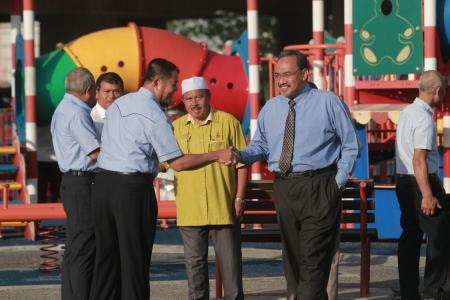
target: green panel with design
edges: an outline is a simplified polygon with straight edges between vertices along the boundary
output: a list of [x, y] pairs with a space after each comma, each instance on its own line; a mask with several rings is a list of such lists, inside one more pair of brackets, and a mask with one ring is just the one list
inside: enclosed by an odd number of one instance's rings
[[359, 76], [366, 75], [397, 74], [422, 73], [423, 57], [422, 22], [422, 0], [353, 0], [353, 40], [354, 74]]

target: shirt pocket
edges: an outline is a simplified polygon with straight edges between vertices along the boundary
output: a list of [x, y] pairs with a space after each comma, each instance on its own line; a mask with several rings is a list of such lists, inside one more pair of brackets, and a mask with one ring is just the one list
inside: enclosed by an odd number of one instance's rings
[[209, 144], [210, 151], [216, 151], [225, 149], [227, 146], [225, 141], [223, 140], [211, 140], [210, 139]]

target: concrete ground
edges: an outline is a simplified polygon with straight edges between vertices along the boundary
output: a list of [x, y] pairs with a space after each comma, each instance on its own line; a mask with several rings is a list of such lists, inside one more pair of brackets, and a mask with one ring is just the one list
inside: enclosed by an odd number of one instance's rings
[[[14, 238], [0, 240], [0, 299], [32, 299], [41, 300], [60, 299], [60, 271], [42, 272], [38, 270], [41, 252], [39, 244]], [[185, 273], [182, 242], [177, 229], [173, 227], [167, 230], [158, 230], [154, 248], [150, 273], [151, 299], [187, 299], [187, 282]], [[245, 243], [242, 248], [243, 256], [243, 271], [245, 299], [285, 299], [285, 281], [282, 270], [280, 245], [276, 243], [259, 244], [255, 243]], [[392, 299], [398, 287], [398, 280], [396, 250], [396, 244], [390, 243], [373, 243], [371, 261], [371, 291], [369, 299]], [[339, 272], [339, 299], [357, 299], [359, 295], [359, 276], [360, 266], [359, 245], [355, 243], [342, 243], [341, 248], [341, 260]], [[210, 246], [210, 278], [214, 278], [214, 251]], [[215, 287], [214, 280], [210, 281], [211, 298], [215, 298]], [[422, 256], [421, 263], [421, 270], [423, 271], [424, 260]]]

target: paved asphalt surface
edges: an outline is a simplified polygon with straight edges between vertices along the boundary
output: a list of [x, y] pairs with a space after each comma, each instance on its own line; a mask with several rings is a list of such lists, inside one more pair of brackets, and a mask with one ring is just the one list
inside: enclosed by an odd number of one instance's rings
[[[27, 241], [19, 238], [9, 237], [0, 240], [0, 299], [32, 299], [41, 300], [60, 299], [60, 270], [44, 272], [39, 271], [40, 253], [40, 243]], [[174, 226], [167, 230], [158, 230], [153, 253], [150, 273], [151, 299], [187, 299], [187, 283], [184, 264], [183, 251], [180, 235]], [[285, 283], [281, 263], [281, 254], [280, 245], [276, 243], [244, 243], [242, 248], [243, 258], [243, 267], [244, 289], [246, 299], [285, 299]], [[396, 249], [396, 243], [379, 243], [372, 243], [371, 270], [371, 293], [369, 299], [392, 299], [398, 289], [398, 279]], [[341, 248], [341, 260], [339, 272], [339, 299], [357, 299], [359, 295], [359, 276], [360, 268], [359, 243], [342, 243]], [[211, 299], [215, 299], [214, 270], [214, 250], [210, 247], [209, 255], [210, 269], [210, 281]], [[422, 254], [421, 265], [421, 270], [423, 273], [424, 258]], [[59, 244], [59, 258], [62, 244]]]

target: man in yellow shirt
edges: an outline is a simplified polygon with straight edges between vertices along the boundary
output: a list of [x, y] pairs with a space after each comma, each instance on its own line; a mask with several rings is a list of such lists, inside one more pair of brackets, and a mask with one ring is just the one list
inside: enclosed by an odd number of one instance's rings
[[[243, 213], [245, 204], [243, 200], [247, 175], [247, 168], [243, 165], [229, 167], [214, 163], [195, 170], [176, 172], [175, 177], [177, 213], [177, 221], [183, 240], [189, 291], [189, 299], [209, 299], [208, 256], [208, 238], [212, 239], [215, 251], [219, 258], [224, 287], [224, 299], [243, 299], [240, 239], [240, 229], [237, 220]], [[186, 115], [178, 119], [173, 123], [175, 136], [183, 154], [199, 154], [234, 146], [241, 149], [246, 147], [246, 142], [239, 121], [227, 113], [213, 109], [210, 105], [211, 95], [206, 82], [203, 77], [193, 77], [182, 81], [183, 102], [187, 111]]]

